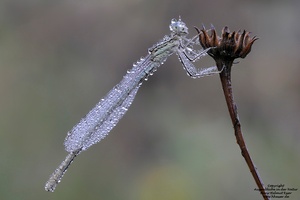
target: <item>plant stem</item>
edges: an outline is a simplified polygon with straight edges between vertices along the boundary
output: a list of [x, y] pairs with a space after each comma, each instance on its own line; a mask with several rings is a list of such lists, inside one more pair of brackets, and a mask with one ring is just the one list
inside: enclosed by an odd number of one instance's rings
[[[223, 61], [218, 61], [217, 59], [216, 63], [219, 70], [223, 68], [223, 70], [220, 74], [220, 78], [228, 109], [234, 129], [235, 136], [238, 144], [241, 150], [241, 153], [245, 160], [256, 183], [258, 187], [260, 192], [265, 200], [269, 200], [269, 198], [265, 191], [263, 182], [259, 175], [257, 168], [255, 166], [247, 149], [246, 144], [244, 140], [241, 128], [241, 124], [239, 119], [237, 107], [235, 101], [234, 102], [233, 91], [231, 81], [231, 69], [233, 62], [234, 61], [230, 61], [226, 63], [223, 63], [224, 59]], [[224, 68], [223, 67], [225, 64]]]

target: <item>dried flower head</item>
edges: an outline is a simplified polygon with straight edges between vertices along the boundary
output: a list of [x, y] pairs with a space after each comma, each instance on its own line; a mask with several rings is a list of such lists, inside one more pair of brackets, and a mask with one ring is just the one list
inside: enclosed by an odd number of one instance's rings
[[250, 32], [242, 31], [235, 32], [235, 31], [231, 32], [227, 26], [222, 29], [222, 34], [220, 38], [216, 33], [214, 27], [208, 30], [204, 29], [200, 30], [196, 27], [195, 27], [198, 33], [201, 46], [205, 49], [212, 47], [212, 49], [208, 51], [208, 54], [214, 58], [215, 60], [232, 61], [237, 58], [245, 58], [250, 51], [253, 43], [258, 39], [256, 36], [250, 38]]
[[233, 89], [231, 79], [231, 71], [233, 63], [236, 58], [245, 58], [249, 53], [254, 42], [258, 39], [256, 36], [250, 38], [250, 32], [242, 31], [235, 32], [230, 32], [228, 27], [223, 28], [221, 37], [217, 36], [214, 26], [209, 30], [207, 30], [203, 27], [201, 31], [195, 27], [199, 35], [199, 39], [201, 46], [205, 49], [209, 49], [207, 52], [210, 56], [214, 58], [217, 67], [220, 73], [219, 74], [228, 109], [234, 129], [234, 133], [242, 155], [244, 158], [264, 200], [270, 200], [265, 190], [262, 180], [259, 175], [258, 171], [253, 162], [247, 148], [242, 132], [236, 104], [234, 100], [233, 93]]

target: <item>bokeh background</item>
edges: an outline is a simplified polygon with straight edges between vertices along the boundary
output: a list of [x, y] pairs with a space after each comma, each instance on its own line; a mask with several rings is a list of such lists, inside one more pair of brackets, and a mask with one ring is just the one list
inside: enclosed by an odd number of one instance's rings
[[[50, 175], [67, 154], [64, 149], [63, 142], [67, 132], [118, 82], [135, 61], [147, 54], [147, 49], [168, 33], [170, 20], [180, 15], [190, 28], [190, 38], [197, 33], [191, 27], [214, 24], [218, 32], [227, 24], [231, 30], [246, 29], [261, 38], [254, 45], [251, 53], [233, 68], [233, 87], [245, 138], [251, 155], [265, 184], [283, 184], [287, 187], [300, 189], [300, 120], [300, 58], [299, 54], [300, 44], [300, 5], [299, 1], [252, 1], [227, 0], [223, 1], [167, 0], [109, 0], [95, 1], [63, 0], [59, 1], [13, 0], [1, 0], [0, 5], [0, 188], [0, 199], [44, 199], [82, 199], [175, 200], [190, 199], [230, 200], [237, 199], [250, 200], [261, 199], [253, 179], [236, 143], [218, 76], [195, 79], [189, 78], [174, 55], [152, 76], [143, 85], [127, 114], [111, 132], [107, 138], [80, 155], [72, 165], [54, 193], [44, 192], [44, 184]], [[200, 68], [214, 64], [210, 57], [196, 63]], [[290, 195], [290, 199], [300, 199], [300, 190]]]

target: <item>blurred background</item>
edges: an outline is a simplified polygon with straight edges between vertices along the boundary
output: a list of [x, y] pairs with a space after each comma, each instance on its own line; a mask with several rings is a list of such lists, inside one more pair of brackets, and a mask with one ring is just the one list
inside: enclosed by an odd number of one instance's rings
[[[188, 77], [175, 55], [171, 56], [163, 66], [143, 84], [127, 114], [103, 141], [78, 156], [53, 194], [44, 192], [44, 183], [67, 154], [62, 143], [68, 131], [119, 81], [136, 60], [147, 54], [147, 49], [169, 33], [170, 20], [180, 15], [189, 28], [191, 38], [196, 33], [192, 27], [213, 24], [219, 33], [226, 24], [232, 30], [245, 29], [260, 38], [254, 45], [250, 54], [233, 67], [233, 87], [245, 139], [252, 157], [265, 184], [283, 184], [287, 187], [300, 189], [299, 173], [300, 163], [300, 90], [300, 56], [299, 1], [248, 1], [228, 0], [224, 1], [166, 0], [103, 0], [71, 1], [1, 0], [0, 5], [0, 165], [0, 199], [76, 199], [181, 200], [218, 199], [227, 200], [240, 199], [247, 200], [262, 199], [256, 188], [255, 183], [237, 145], [218, 76], [195, 79]], [[196, 63], [200, 68], [214, 64], [211, 58], [206, 58]], [[291, 194], [289, 199], [300, 199], [298, 191]]]

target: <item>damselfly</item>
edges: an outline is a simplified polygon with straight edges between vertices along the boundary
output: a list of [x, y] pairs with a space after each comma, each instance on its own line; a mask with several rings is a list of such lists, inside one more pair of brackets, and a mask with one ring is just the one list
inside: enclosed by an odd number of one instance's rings
[[209, 49], [194, 50], [192, 46], [197, 44], [195, 41], [198, 35], [191, 39], [186, 38], [188, 31], [186, 24], [179, 18], [180, 20], [172, 19], [169, 27], [171, 32], [170, 35], [166, 36], [159, 42], [148, 49], [148, 55], [135, 63], [132, 69], [128, 71], [119, 84], [109, 91], [107, 95], [76, 125], [68, 133], [64, 143], [66, 151], [70, 153], [66, 158], [54, 172], [50, 177], [45, 186], [45, 190], [53, 192], [69, 166], [76, 156], [105, 137], [118, 122], [126, 112], [134, 99], [137, 92], [143, 81], [145, 80], [156, 71], [158, 67], [164, 63], [168, 57], [174, 53], [176, 53], [188, 75], [194, 78], [197, 78], [218, 73], [220, 73], [216, 66], [212, 67], [198, 69], [191, 63], [206, 55]]

